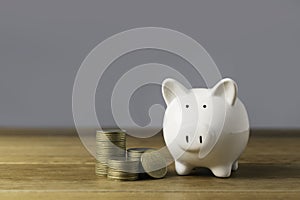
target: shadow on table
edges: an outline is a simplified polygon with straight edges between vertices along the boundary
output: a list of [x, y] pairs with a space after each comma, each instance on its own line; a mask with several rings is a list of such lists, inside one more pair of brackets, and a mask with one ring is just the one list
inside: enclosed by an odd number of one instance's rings
[[[237, 179], [269, 179], [274, 178], [278, 179], [295, 178], [300, 178], [300, 165], [294, 164], [285, 164], [281, 163], [275, 164], [276, 163], [271, 164], [249, 163], [243, 163], [239, 164], [239, 169], [235, 172], [233, 171], [230, 178]], [[213, 173], [208, 169], [206, 168], [197, 168], [193, 170], [193, 171], [189, 176], [211, 177], [214, 177]], [[169, 176], [176, 176], [176, 172], [173, 166], [170, 171]]]
[[232, 175], [233, 178], [247, 178], [263, 179], [274, 178], [278, 179], [295, 178], [300, 178], [300, 172], [299, 174], [300, 169], [300, 165], [298, 164], [277, 163], [264, 164], [256, 163], [244, 163], [240, 164], [239, 169], [237, 172], [233, 172]]

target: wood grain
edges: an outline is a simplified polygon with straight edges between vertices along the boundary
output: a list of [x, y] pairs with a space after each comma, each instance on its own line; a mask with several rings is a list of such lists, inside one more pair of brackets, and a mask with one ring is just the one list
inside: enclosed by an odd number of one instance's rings
[[[174, 165], [170, 165], [168, 174], [164, 179], [154, 180], [142, 180], [130, 182], [123, 182], [111, 181], [94, 175], [94, 160], [83, 146], [74, 130], [36, 130], [23, 129], [19, 130], [9, 129], [2, 129], [0, 133], [0, 198], [7, 199], [88, 199], [172, 199], [200, 199], [215, 198], [230, 199], [234, 198], [249, 199], [257, 197], [265, 199], [300, 199], [300, 158], [299, 153], [300, 131], [252, 131], [248, 146], [240, 160], [240, 167], [238, 171], [233, 173], [231, 178], [220, 179], [213, 176], [209, 170], [201, 169], [195, 171], [191, 176], [177, 176], [174, 169]], [[128, 147], [160, 147], [164, 145], [161, 134], [149, 139], [128, 138]]]

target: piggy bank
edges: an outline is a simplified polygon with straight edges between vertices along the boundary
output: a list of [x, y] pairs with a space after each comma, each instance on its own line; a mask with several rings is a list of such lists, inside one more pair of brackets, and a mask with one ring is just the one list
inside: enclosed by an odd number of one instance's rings
[[247, 112], [243, 104], [237, 96], [237, 85], [232, 79], [226, 78], [221, 80], [213, 87], [209, 89], [205, 88], [198, 88], [188, 89], [176, 80], [167, 78], [162, 85], [162, 93], [167, 106], [164, 117], [163, 126], [163, 134], [166, 145], [175, 162], [175, 168], [178, 175], [188, 175], [195, 167], [204, 167], [210, 169], [216, 177], [229, 177], [232, 170], [238, 170], [238, 160], [241, 154], [244, 150], [247, 144], [249, 136], [249, 122]]

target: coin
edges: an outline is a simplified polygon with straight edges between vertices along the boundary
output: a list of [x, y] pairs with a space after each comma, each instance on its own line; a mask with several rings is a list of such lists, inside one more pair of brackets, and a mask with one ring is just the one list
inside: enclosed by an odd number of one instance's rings
[[95, 169], [95, 171], [96, 175], [101, 176], [106, 176], [108, 167], [107, 166], [105, 163], [101, 162], [96, 162]]
[[144, 152], [148, 150], [150, 150], [153, 148], [131, 148], [127, 149], [127, 157], [129, 158], [138, 160], [139, 164], [139, 170], [138, 168], [139, 178], [142, 179], [146, 179], [150, 177], [146, 174], [144, 169], [143, 168], [141, 161], [141, 157]]
[[141, 158], [141, 162], [144, 169], [146, 173], [150, 176], [154, 178], [163, 178], [167, 173], [167, 166], [165, 158], [157, 151], [155, 150], [148, 150], [142, 154]]
[[138, 170], [138, 161], [136, 160], [127, 159], [122, 157], [118, 158], [115, 158], [108, 160], [108, 167], [107, 178], [113, 180], [123, 180], [121, 181], [130, 180], [134, 180], [138, 179], [138, 174], [136, 173]]
[[143, 153], [148, 150], [150, 150], [153, 148], [130, 148], [128, 149], [127, 150], [127, 156], [133, 158], [140, 158]]
[[96, 134], [96, 162], [95, 169], [96, 175], [101, 176], [105, 176], [108, 172], [108, 164], [109, 160], [115, 157], [121, 157], [125, 158], [126, 156], [126, 133], [122, 130], [106, 130], [104, 131], [97, 131]]
[[126, 132], [123, 130], [113, 129], [111, 130], [107, 130], [97, 131], [96, 134], [96, 141], [115, 141], [126, 140]]
[[108, 168], [107, 177], [110, 180], [128, 181], [133, 181], [138, 179], [138, 175], [134, 173], [131, 173], [119, 171], [112, 168]]
[[167, 172], [166, 162], [163, 156], [157, 151], [151, 148], [130, 148], [126, 150], [126, 133], [121, 130], [107, 130], [103, 131], [96, 131], [96, 160], [95, 171], [96, 175], [101, 176], [107, 176], [107, 178], [111, 180], [128, 181], [136, 180], [139, 178], [153, 177], [154, 178], [161, 178], [165, 176]]

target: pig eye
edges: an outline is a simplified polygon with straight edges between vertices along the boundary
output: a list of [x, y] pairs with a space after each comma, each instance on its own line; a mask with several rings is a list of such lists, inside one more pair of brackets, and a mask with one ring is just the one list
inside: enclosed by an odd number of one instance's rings
[[189, 105], [185, 105], [186, 108], [189, 108]]
[[204, 104], [203, 107], [204, 108], [206, 108], [208, 106]]

